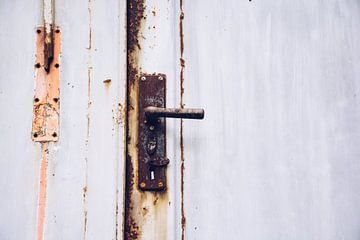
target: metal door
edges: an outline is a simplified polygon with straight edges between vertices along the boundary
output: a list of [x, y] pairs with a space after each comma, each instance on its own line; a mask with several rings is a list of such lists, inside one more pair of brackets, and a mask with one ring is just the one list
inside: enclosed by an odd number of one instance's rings
[[[360, 120], [359, 84], [360, 66], [360, 3], [356, 0], [303, 1], [237, 0], [218, 1], [214, 0], [180, 1], [134, 1], [128, 1], [129, 112], [128, 125], [128, 186], [125, 236], [130, 239], [307, 239], [359, 239], [360, 205], [359, 166]], [[188, 106], [205, 107], [205, 121], [167, 120], [167, 155], [170, 161], [167, 171], [167, 191], [158, 193], [139, 191], [137, 179], [137, 116], [138, 84], [141, 74], [163, 73], [167, 75], [167, 106]]]
[[0, 2], [0, 50], [2, 58], [0, 66], [0, 125], [2, 137], [0, 141], [0, 193], [0, 239], [9, 240], [14, 239], [122, 239], [123, 216], [124, 168], [124, 141], [126, 81], [126, 2], [114, 0], [106, 1], [54, 1], [53, 11], [54, 24], [60, 31], [61, 54], [58, 68], [60, 72], [60, 103], [58, 142], [32, 142], [32, 127], [35, 79], [38, 70], [43, 68], [36, 63], [36, 43], [38, 27], [43, 27], [50, 0], [40, 1], [18, 1], [6, 0]]

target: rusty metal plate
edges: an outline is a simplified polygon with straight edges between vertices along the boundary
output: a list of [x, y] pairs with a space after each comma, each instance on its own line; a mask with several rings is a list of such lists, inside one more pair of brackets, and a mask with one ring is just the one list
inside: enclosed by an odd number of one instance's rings
[[158, 118], [154, 121], [149, 121], [145, 114], [144, 109], [149, 106], [162, 107], [166, 107], [166, 76], [162, 74], [152, 75], [141, 75], [139, 82], [139, 99], [138, 103], [139, 111], [139, 127], [138, 150], [138, 185], [141, 190], [156, 191], [160, 191], [166, 189], [166, 166], [168, 162], [166, 155], [166, 123], [164, 118]]
[[59, 108], [60, 102], [59, 77], [60, 65], [59, 61], [60, 47], [60, 30], [55, 28], [53, 35], [54, 48], [53, 60], [50, 64], [49, 72], [45, 71], [44, 64], [45, 29], [43, 27], [39, 27], [36, 32], [37, 37], [36, 42], [36, 48], [37, 46], [35, 69], [36, 67], [35, 93], [33, 101], [33, 111], [32, 134], [32, 140], [38, 142], [57, 141], [59, 136]]

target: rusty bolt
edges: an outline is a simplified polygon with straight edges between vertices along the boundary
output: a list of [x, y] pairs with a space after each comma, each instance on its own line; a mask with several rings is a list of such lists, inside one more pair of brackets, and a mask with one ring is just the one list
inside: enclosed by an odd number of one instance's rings
[[143, 188], [147, 185], [146, 184], [145, 182], [141, 182], [140, 185], [141, 188]]
[[159, 80], [163, 80], [163, 77], [161, 76], [158, 77]]
[[145, 81], [146, 79], [145, 75], [144, 77], [143, 75], [141, 78], [142, 81]]
[[163, 187], [164, 185], [162, 181], [159, 181], [158, 183], [158, 187]]

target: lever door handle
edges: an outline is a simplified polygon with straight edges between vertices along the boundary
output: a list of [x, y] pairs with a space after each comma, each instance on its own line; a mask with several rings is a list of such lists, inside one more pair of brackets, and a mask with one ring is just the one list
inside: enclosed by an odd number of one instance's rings
[[170, 118], [176, 118], [197, 119], [203, 119], [204, 117], [204, 109], [190, 108], [166, 108], [150, 106], [144, 109], [145, 114], [148, 119], [153, 120], [151, 119], [156, 119], [161, 117]]
[[176, 118], [199, 119], [204, 119], [204, 109], [180, 108], [166, 108], [166, 76], [163, 74], [144, 74], [139, 78], [138, 119], [138, 142], [137, 146], [138, 152], [138, 188], [144, 191], [162, 191], [166, 189], [166, 167], [170, 162], [167, 157], [166, 148], [166, 118]]

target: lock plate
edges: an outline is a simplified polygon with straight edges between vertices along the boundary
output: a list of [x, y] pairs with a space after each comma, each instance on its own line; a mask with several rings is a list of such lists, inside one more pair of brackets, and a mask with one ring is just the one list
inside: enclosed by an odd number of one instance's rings
[[150, 119], [146, 117], [144, 110], [147, 106], [152, 106], [166, 108], [166, 76], [163, 74], [155, 74], [151, 75], [141, 75], [139, 82], [139, 99], [138, 103], [139, 115], [138, 156], [138, 188], [145, 191], [161, 191], [166, 189], [166, 167], [169, 162], [166, 156], [166, 122], [165, 118]]

